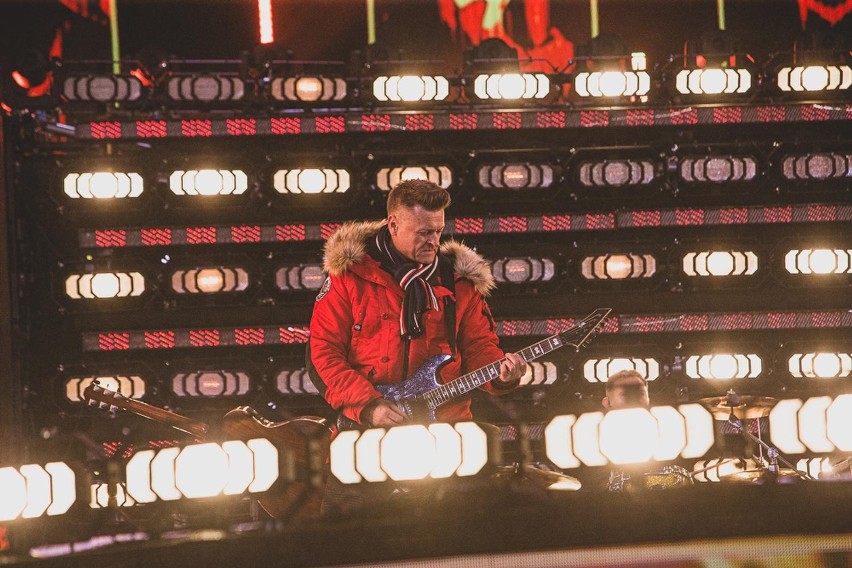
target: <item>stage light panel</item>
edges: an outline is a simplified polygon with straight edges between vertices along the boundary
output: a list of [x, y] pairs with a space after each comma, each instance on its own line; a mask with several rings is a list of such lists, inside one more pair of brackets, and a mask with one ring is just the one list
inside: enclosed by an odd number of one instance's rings
[[547, 75], [540, 73], [509, 73], [505, 74], [479, 74], [474, 79], [474, 95], [482, 100], [504, 100], [537, 99], [545, 98], [550, 92], [550, 80]]
[[837, 66], [829, 65], [813, 65], [809, 66], [787, 66], [780, 69], [777, 76], [777, 85], [783, 92], [811, 92], [847, 90], [852, 84], [852, 68], [846, 65]]
[[797, 249], [791, 250], [785, 254], [785, 268], [789, 273], [794, 274], [822, 275], [852, 273], [852, 249], [821, 249]]
[[528, 386], [547, 385], [555, 383], [559, 376], [558, 370], [555, 364], [550, 362], [541, 362], [535, 361], [527, 364], [527, 370], [521, 378], [520, 383], [523, 386]]
[[694, 480], [700, 482], [710, 482], [717, 483], [726, 477], [734, 475], [743, 471], [753, 471], [757, 469], [757, 464], [752, 458], [744, 459], [717, 459], [698, 461], [693, 465], [693, 472], [697, 472], [700, 470], [704, 470], [692, 476]]
[[651, 254], [614, 253], [610, 254], [584, 257], [581, 263], [581, 273], [584, 278], [591, 280], [618, 280], [648, 278], [652, 277], [656, 271], [656, 260]]
[[242, 100], [245, 94], [245, 85], [243, 80], [236, 75], [214, 74], [174, 74], [167, 79], [166, 92], [169, 98], [175, 101], [190, 101], [202, 103], [234, 101]]
[[548, 164], [519, 163], [491, 164], [482, 164], [477, 169], [477, 179], [480, 187], [487, 189], [506, 189], [511, 190], [550, 188], [554, 181], [554, 168]]
[[382, 168], [378, 170], [376, 178], [376, 184], [379, 189], [383, 191], [388, 191], [402, 181], [416, 179], [426, 180], [434, 183], [445, 189], [449, 188], [452, 184], [453, 180], [452, 172], [449, 167], [441, 165], [437, 166], [426, 166], [428, 165], [416, 166], [413, 165], [388, 168]]
[[178, 373], [172, 379], [172, 391], [179, 397], [191, 397], [224, 398], [245, 395], [251, 390], [252, 381], [248, 374], [242, 371], [207, 370], [188, 373]]
[[317, 264], [309, 264], [307, 265], [287, 266], [277, 269], [275, 276], [276, 286], [281, 290], [285, 291], [300, 290], [319, 290], [325, 281], [326, 276], [321, 265]]
[[688, 95], [692, 94], [696, 95], [739, 94], [748, 92], [752, 84], [751, 74], [747, 69], [717, 68], [702, 68], [700, 69], [684, 69], [677, 73], [676, 80], [676, 87], [679, 93]]
[[694, 379], [722, 380], [756, 378], [762, 373], [762, 362], [759, 356], [755, 354], [727, 353], [718, 353], [709, 355], [694, 355], [687, 358], [685, 368], [686, 375]]
[[577, 74], [574, 80], [575, 91], [581, 96], [598, 98], [605, 97], [620, 97], [643, 96], [648, 94], [650, 90], [650, 75], [644, 71], [605, 71], [601, 72], [582, 72]]
[[393, 75], [391, 76], [380, 76], [374, 79], [372, 91], [376, 100], [385, 102], [443, 101], [449, 96], [449, 80], [444, 76], [412, 75]]
[[682, 260], [683, 272], [689, 276], [711, 276], [715, 277], [749, 275], [753, 275], [757, 270], [759, 265], [757, 255], [751, 251], [703, 251], [699, 252], [690, 252], [685, 254]]
[[583, 366], [583, 370], [584, 378], [589, 382], [594, 383], [598, 382], [603, 383], [607, 382], [609, 376], [623, 370], [634, 370], [640, 373], [649, 382], [657, 379], [660, 375], [660, 364], [656, 359], [652, 358], [626, 357], [617, 357], [613, 358], [593, 359], [586, 360]]
[[718, 184], [749, 181], [754, 180], [758, 172], [758, 163], [752, 156], [735, 156], [729, 155], [725, 156], [687, 157], [680, 160], [678, 172], [682, 180], [689, 183], [714, 183]]
[[171, 277], [172, 290], [180, 294], [208, 294], [238, 292], [246, 291], [250, 283], [248, 272], [244, 269], [239, 267], [220, 267], [206, 267], [175, 271]]
[[283, 394], [306, 394], [315, 395], [319, 394], [318, 390], [309, 377], [306, 370], [302, 368], [303, 369], [283, 370], [278, 373], [276, 377], [276, 390]]
[[349, 172], [344, 169], [318, 168], [304, 168], [302, 169], [285, 169], [276, 171], [273, 176], [273, 185], [276, 191], [283, 194], [309, 194], [332, 193], [344, 193], [351, 188], [351, 178]]
[[73, 199], [118, 199], [139, 197], [143, 193], [144, 187], [143, 180], [140, 174], [132, 172], [118, 172], [96, 171], [94, 172], [70, 173], [64, 177], [64, 194]]
[[123, 102], [136, 101], [141, 97], [143, 89], [141, 81], [132, 75], [74, 75], [65, 77], [62, 81], [62, 94], [69, 101], [74, 102], [78, 101], [93, 102]]
[[826, 453], [837, 451], [846, 452], [852, 451], [852, 394], [842, 394], [833, 399], [829, 396], [812, 397], [803, 402], [798, 399], [787, 399], [779, 401], [772, 409], [769, 415], [771, 441], [784, 454], [798, 454], [807, 452]]
[[73, 377], [67, 380], [65, 384], [65, 395], [67, 399], [72, 402], [84, 402], [83, 391], [96, 381], [102, 387], [119, 394], [127, 398], [140, 399], [145, 395], [146, 389], [145, 381], [140, 376], [132, 375], [127, 376], [119, 375], [112, 376], [103, 376]]
[[207, 196], [220, 195], [237, 195], [242, 194], [248, 189], [248, 178], [242, 170], [224, 170], [203, 169], [199, 170], [178, 170], [169, 175], [169, 186], [172, 192], [177, 195]]
[[64, 462], [51, 462], [44, 465], [34, 464], [23, 465], [18, 468], [10, 467], [0, 468], [0, 521], [11, 521], [17, 518], [33, 518], [45, 515], [54, 516], [66, 513], [76, 500], [76, 479], [74, 471]]
[[555, 272], [554, 262], [550, 258], [512, 257], [497, 260], [492, 265], [492, 272], [497, 282], [506, 282], [516, 284], [543, 281], [549, 281], [553, 279]]
[[809, 353], [795, 353], [788, 359], [788, 367], [791, 375], [798, 378], [817, 378], [821, 379], [844, 378], [852, 375], [852, 354], [840, 352], [813, 352]]
[[712, 414], [699, 404], [685, 404], [677, 408], [662, 406], [649, 409], [637, 408], [611, 411], [606, 413], [598, 412], [585, 413], [577, 418], [573, 416], [557, 416], [545, 428], [546, 455], [559, 467], [567, 469], [581, 466], [601, 466], [610, 463], [620, 464], [645, 462], [649, 460], [666, 461], [677, 457], [694, 458], [703, 456], [714, 444], [714, 427]]
[[412, 480], [458, 476], [470, 476], [479, 473], [488, 461], [488, 446], [486, 433], [473, 422], [462, 422], [454, 425], [439, 423], [424, 425], [407, 425], [385, 429], [381, 428], [362, 431], [342, 431], [332, 442], [330, 448], [330, 467], [332, 474], [342, 482], [348, 484], [363, 482], [382, 482], [389, 478], [395, 480]]
[[273, 99], [284, 101], [311, 102], [341, 101], [347, 97], [347, 86], [345, 80], [340, 78], [317, 76], [302, 76], [300, 77], [276, 77], [271, 80], [269, 92]]
[[834, 471], [831, 465], [831, 459], [823, 457], [825, 458], [813, 458], [801, 459], [796, 462], [796, 470], [806, 474], [816, 479], [825, 474], [832, 474]]
[[279, 478], [278, 451], [269, 440], [258, 438], [245, 441], [225, 441], [220, 444], [208, 443], [162, 449], [158, 451], [148, 450], [135, 453], [126, 465], [126, 484], [129, 497], [139, 503], [149, 503], [159, 500], [174, 500], [182, 498], [203, 498], [221, 495], [236, 495], [247, 491], [253, 493], [266, 491]]
[[626, 186], [647, 185], [655, 179], [655, 168], [653, 163], [648, 160], [622, 159], [609, 159], [597, 161], [586, 161], [580, 164], [578, 171], [578, 179], [581, 184], [588, 187], [616, 188]]
[[[90, 488], [90, 500], [89, 504], [90, 508], [104, 508], [109, 507], [109, 488], [107, 483], [93, 483]], [[114, 487], [115, 497], [115, 505], [121, 507], [131, 507], [137, 503], [127, 494], [124, 483], [119, 483]]]
[[108, 272], [89, 274], [72, 274], [65, 279], [65, 292], [71, 299], [98, 299], [121, 298], [140, 296], [145, 290], [145, 280], [142, 274], [137, 272]]
[[792, 180], [815, 180], [840, 179], [852, 177], [852, 154], [846, 154], [828, 152], [798, 155], [789, 155], [784, 157], [781, 163], [781, 171], [785, 178]]

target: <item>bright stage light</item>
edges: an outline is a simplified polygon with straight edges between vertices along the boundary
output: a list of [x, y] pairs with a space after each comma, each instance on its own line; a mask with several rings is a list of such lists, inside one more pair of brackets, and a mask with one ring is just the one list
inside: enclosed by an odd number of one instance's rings
[[442, 76], [429, 76], [403, 75], [401, 76], [380, 76], [373, 80], [373, 95], [378, 101], [389, 102], [440, 101], [445, 100], [449, 94], [449, 82], [447, 78]]
[[426, 180], [434, 183], [445, 189], [449, 188], [452, 184], [453, 180], [452, 172], [449, 167], [441, 165], [437, 166], [422, 166], [404, 166], [388, 168], [382, 168], [377, 171], [376, 182], [378, 188], [383, 191], [388, 191], [402, 181], [408, 180], [419, 179]]
[[76, 479], [74, 471], [64, 462], [51, 462], [44, 465], [28, 464], [18, 468], [10, 467], [0, 468], [0, 521], [12, 521], [19, 517], [26, 518], [40, 517], [44, 515], [53, 516], [66, 513], [76, 500]]
[[276, 377], [276, 390], [283, 394], [304, 394], [317, 395], [319, 393], [316, 387], [310, 379], [306, 370], [304, 368], [293, 370], [281, 370]]
[[684, 255], [682, 263], [684, 273], [690, 276], [715, 276], [719, 277], [726, 276], [753, 275], [758, 269], [758, 258], [752, 251], [703, 251], [701, 252], [691, 252]]
[[126, 466], [126, 483], [128, 496], [139, 503], [149, 503], [159, 500], [176, 500], [182, 497], [197, 498], [240, 494], [247, 491], [253, 493], [266, 491], [279, 478], [278, 451], [272, 443], [265, 439], [259, 438], [246, 441], [227, 441], [220, 444], [210, 443], [168, 448], [159, 451], [147, 450], [135, 453]]
[[833, 399], [828, 396], [810, 398], [803, 402], [798, 399], [780, 400], [770, 412], [770, 433], [773, 444], [782, 452], [788, 454], [799, 454], [808, 451], [822, 453], [838, 451], [845, 452], [852, 451], [852, 394], [844, 394]]
[[303, 169], [277, 170], [273, 176], [273, 185], [277, 192], [297, 194], [342, 193], [346, 192], [351, 186], [350, 173], [344, 169], [316, 168], [305, 168]]
[[238, 267], [207, 267], [185, 270], [176, 270], [171, 277], [172, 290], [180, 294], [207, 294], [237, 292], [245, 291], [249, 285], [249, 275], [245, 269]]
[[543, 385], [547, 385], [555, 383], [559, 377], [558, 369], [554, 363], [548, 362], [531, 362], [527, 364], [527, 370], [521, 378], [520, 384], [524, 386], [530, 385], [532, 386]]
[[816, 479], [817, 479], [826, 474], [832, 474], [834, 471], [829, 458], [811, 458], [807, 459], [801, 459], [796, 462], [796, 470], [806, 474]]
[[751, 73], [745, 69], [737, 69], [701, 68], [703, 69], [681, 70], [676, 77], [676, 87], [679, 92], [686, 95], [693, 94], [699, 95], [706, 94], [710, 95], [721, 94], [739, 94], [748, 92], [752, 84]]
[[224, 398], [245, 395], [251, 390], [251, 378], [243, 371], [206, 370], [188, 373], [177, 373], [172, 380], [172, 390], [178, 397], [191, 397]]
[[583, 97], [626, 97], [647, 95], [650, 90], [650, 75], [644, 71], [605, 71], [601, 72], [582, 72], [577, 74], [574, 80], [574, 85], [577, 93]]
[[546, 452], [549, 459], [560, 468], [573, 468], [581, 465], [600, 466], [610, 463], [622, 464], [639, 463], [650, 460], [666, 461], [677, 457], [694, 458], [702, 456], [714, 445], [713, 417], [708, 410], [698, 404], [686, 404], [677, 408], [664, 406], [648, 409], [636, 408], [610, 411], [605, 414], [601, 412], [584, 413], [578, 418], [571, 416], [559, 416], [554, 418], [545, 429]]
[[172, 192], [178, 195], [200, 195], [204, 196], [221, 195], [235, 195], [244, 193], [248, 187], [247, 175], [242, 170], [224, 170], [202, 169], [200, 170], [179, 170], [172, 173], [169, 178], [169, 186]]
[[303, 76], [299, 77], [276, 77], [272, 79], [270, 86], [270, 95], [276, 100], [301, 102], [340, 101], [346, 98], [347, 92], [347, 86], [345, 80], [341, 78], [318, 76]]
[[64, 179], [64, 193], [71, 198], [96, 199], [113, 199], [132, 198], [140, 196], [143, 191], [143, 181], [141, 176], [137, 173], [111, 172], [86, 172], [82, 173], [68, 173]]
[[620, 358], [589, 359], [584, 363], [583, 370], [584, 378], [591, 383], [599, 382], [603, 383], [607, 382], [609, 376], [623, 370], [634, 370], [641, 374], [648, 381], [655, 381], [660, 375], [660, 364], [656, 359], [650, 358], [624, 357]]
[[795, 249], [788, 252], [785, 256], [785, 267], [790, 274], [814, 274], [819, 275], [852, 273], [852, 249]]
[[515, 73], [501, 74], [481, 74], [476, 76], [474, 80], [474, 93], [480, 100], [503, 100], [540, 99], [546, 97], [550, 92], [550, 81], [547, 75], [540, 73], [527, 73], [523, 74]]
[[759, 356], [755, 354], [719, 354], [710, 355], [694, 355], [687, 358], [685, 370], [688, 377], [695, 379], [727, 380], [732, 379], [755, 378], [762, 373], [762, 362]]
[[387, 429], [371, 429], [364, 431], [343, 431], [332, 441], [330, 449], [330, 465], [332, 474], [342, 482], [348, 484], [363, 482], [382, 482], [388, 479], [401, 480], [411, 480], [476, 475], [488, 462], [488, 446], [486, 433], [473, 422], [462, 422], [454, 425], [438, 423], [427, 425], [407, 425]]
[[84, 391], [92, 384], [96, 382], [102, 387], [127, 398], [140, 399], [145, 395], [146, 389], [145, 381], [141, 377], [133, 375], [127, 376], [115, 375], [117, 376], [102, 376], [74, 377], [69, 379], [65, 384], [65, 395], [68, 400], [72, 402], [82, 402], [87, 401], [83, 395]]
[[621, 280], [628, 279], [649, 278], [656, 273], [656, 260], [651, 254], [616, 253], [612, 254], [585, 257], [581, 264], [581, 275], [590, 280]]
[[145, 291], [145, 281], [143, 275], [137, 272], [126, 273], [122, 272], [114, 273], [72, 274], [65, 279], [65, 292], [71, 299], [96, 299], [119, 298], [139, 296]]
[[852, 372], [852, 354], [840, 352], [813, 352], [811, 353], [798, 353], [791, 356], [788, 362], [789, 370], [792, 376], [799, 378], [816, 378], [827, 379], [848, 377]]
[[837, 91], [849, 89], [852, 84], [852, 68], [846, 65], [837, 66], [829, 65], [813, 65], [809, 66], [789, 66], [781, 68], [777, 76], [777, 85], [784, 92], [798, 92]]
[[554, 277], [555, 269], [553, 261], [547, 258], [532, 258], [514, 257], [510, 258], [499, 259], [492, 264], [492, 272], [497, 282], [524, 283], [542, 281], [550, 281]]

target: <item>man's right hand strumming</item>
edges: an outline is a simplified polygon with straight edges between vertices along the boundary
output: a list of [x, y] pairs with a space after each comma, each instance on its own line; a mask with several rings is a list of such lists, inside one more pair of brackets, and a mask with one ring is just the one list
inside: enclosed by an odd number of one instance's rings
[[390, 427], [398, 425], [406, 420], [406, 416], [394, 403], [384, 399], [379, 398], [369, 403], [363, 410], [361, 414], [361, 423], [366, 426], [371, 427]]

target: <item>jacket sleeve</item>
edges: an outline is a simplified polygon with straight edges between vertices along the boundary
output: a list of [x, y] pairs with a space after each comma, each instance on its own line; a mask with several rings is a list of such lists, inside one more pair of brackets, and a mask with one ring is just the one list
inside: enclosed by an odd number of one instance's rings
[[310, 324], [309, 351], [312, 365], [321, 384], [316, 385], [319, 391], [333, 408], [342, 410], [343, 414], [351, 420], [360, 423], [360, 414], [366, 404], [381, 396], [368, 379], [349, 364], [348, 355], [352, 338], [352, 328], [354, 321], [351, 301], [345, 281], [346, 275], [330, 277], [328, 283], [317, 297]]
[[[459, 320], [458, 331], [458, 346], [462, 362], [462, 373], [470, 372], [503, 358], [506, 354], [498, 347], [499, 341], [495, 331], [495, 324], [488, 305], [480, 294], [473, 290], [472, 284], [464, 279], [456, 282], [456, 292], [459, 305], [463, 308], [458, 315]], [[487, 383], [480, 388], [492, 394], [505, 394], [517, 388], [519, 381], [504, 386], [495, 379]]]

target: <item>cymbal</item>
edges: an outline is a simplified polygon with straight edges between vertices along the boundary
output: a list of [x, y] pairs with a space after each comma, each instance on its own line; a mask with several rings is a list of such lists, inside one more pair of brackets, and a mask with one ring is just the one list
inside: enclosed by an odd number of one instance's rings
[[742, 395], [738, 397], [740, 403], [733, 407], [729, 405], [727, 396], [704, 398], [697, 401], [707, 407], [716, 419], [728, 419], [732, 410], [735, 416], [740, 419], [751, 419], [764, 417], [768, 416], [770, 411], [778, 401], [774, 398], [749, 395]]
[[513, 465], [497, 467], [496, 476], [502, 478], [516, 477], [535, 486], [549, 490], [570, 491], [576, 491], [580, 489], [582, 484], [578, 479], [562, 473], [531, 465], [525, 465], [519, 468]]

